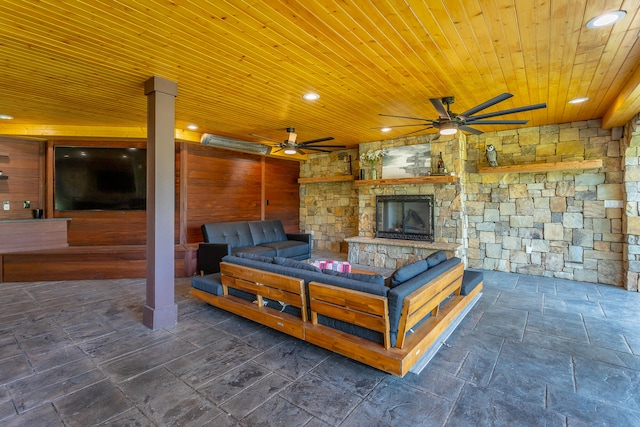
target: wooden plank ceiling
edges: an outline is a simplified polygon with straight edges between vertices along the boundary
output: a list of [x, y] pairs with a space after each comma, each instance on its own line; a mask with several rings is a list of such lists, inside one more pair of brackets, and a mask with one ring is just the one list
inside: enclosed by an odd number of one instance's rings
[[[142, 82], [155, 75], [178, 82], [175, 123], [180, 130], [191, 124], [199, 125], [194, 141], [203, 132], [255, 142], [252, 133], [284, 141], [287, 127], [295, 127], [300, 141], [334, 135], [336, 143], [352, 147], [361, 142], [387, 139], [408, 132], [404, 127], [382, 135], [375, 127], [413, 123], [406, 120], [380, 117], [378, 113], [429, 118], [438, 117], [428, 98], [456, 96], [452, 111], [461, 112], [506, 91], [515, 96], [483, 112], [488, 112], [545, 102], [547, 109], [510, 115], [503, 118], [529, 120], [529, 126], [604, 118], [604, 127], [621, 126], [640, 111], [640, 3], [636, 0], [428, 0], [387, 0], [365, 1], [300, 0], [243, 1], [239, 0], [76, 0], [1, 0], [0, 7], [0, 114], [11, 114], [15, 120], [0, 122], [0, 135], [140, 136], [146, 125], [146, 102]], [[599, 13], [618, 9], [627, 10], [627, 16], [614, 26], [588, 30], [584, 24]], [[322, 98], [313, 102], [302, 99], [304, 92], [318, 92]], [[566, 101], [586, 95], [591, 101], [573, 106]], [[502, 130], [510, 126], [483, 126], [482, 131]]]

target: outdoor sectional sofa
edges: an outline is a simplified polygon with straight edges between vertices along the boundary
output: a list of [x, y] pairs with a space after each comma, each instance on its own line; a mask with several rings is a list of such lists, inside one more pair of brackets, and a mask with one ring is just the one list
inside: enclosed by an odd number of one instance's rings
[[339, 273], [332, 271], [321, 271], [308, 263], [276, 257], [270, 258], [240, 253], [236, 256], [224, 256], [220, 273], [192, 278], [192, 295], [210, 304], [397, 376], [403, 376], [413, 368], [421, 368], [427, 363], [479, 298], [482, 290], [482, 273], [473, 271], [465, 271], [463, 263], [456, 257], [447, 259], [445, 252], [439, 251], [424, 259], [398, 269], [391, 278], [390, 286], [385, 286], [383, 276], [371, 274]]
[[224, 256], [239, 253], [255, 254], [270, 257], [283, 257], [298, 260], [305, 260], [311, 257], [311, 235], [302, 233], [286, 233], [280, 220], [263, 220], [261, 221], [244, 221], [217, 223], [208, 223], [201, 225], [204, 242], [199, 245], [198, 252], [198, 269], [206, 274], [219, 272], [219, 264]]

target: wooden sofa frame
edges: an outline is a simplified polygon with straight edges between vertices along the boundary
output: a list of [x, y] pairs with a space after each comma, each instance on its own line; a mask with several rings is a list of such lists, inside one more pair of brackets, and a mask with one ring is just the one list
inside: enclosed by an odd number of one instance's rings
[[[223, 295], [218, 296], [192, 288], [192, 295], [212, 305], [280, 331], [402, 378], [429, 351], [435, 352], [444, 334], [450, 332], [466, 313], [470, 305], [482, 290], [482, 281], [467, 295], [460, 295], [464, 268], [461, 262], [407, 296], [404, 300], [395, 347], [390, 346], [390, 323], [387, 297], [381, 296], [316, 282], [309, 282], [309, 311], [306, 302], [307, 298], [303, 280], [234, 264], [224, 262], [220, 263]], [[380, 344], [318, 323], [319, 314], [380, 332], [384, 338], [384, 343]], [[263, 304], [264, 297], [300, 308], [300, 317], [289, 314]], [[234, 288], [256, 295], [255, 302], [229, 295], [228, 288]], [[430, 317], [418, 324], [430, 312]]]

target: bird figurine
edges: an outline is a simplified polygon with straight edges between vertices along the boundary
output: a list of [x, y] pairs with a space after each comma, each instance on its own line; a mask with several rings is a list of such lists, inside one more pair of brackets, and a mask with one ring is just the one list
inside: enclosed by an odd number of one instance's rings
[[497, 157], [497, 152], [492, 144], [489, 144], [486, 148], [486, 158], [488, 162], [489, 166], [494, 167], [498, 166]]

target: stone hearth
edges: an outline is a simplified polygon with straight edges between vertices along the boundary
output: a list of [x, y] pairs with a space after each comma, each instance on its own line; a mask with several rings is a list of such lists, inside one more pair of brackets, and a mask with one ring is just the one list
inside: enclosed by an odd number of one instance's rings
[[381, 268], [394, 269], [426, 257], [439, 250], [444, 250], [448, 257], [456, 256], [464, 259], [464, 249], [462, 245], [454, 243], [444, 243], [409, 240], [363, 237], [359, 236], [344, 239], [348, 244], [348, 261], [352, 264], [356, 264]]

